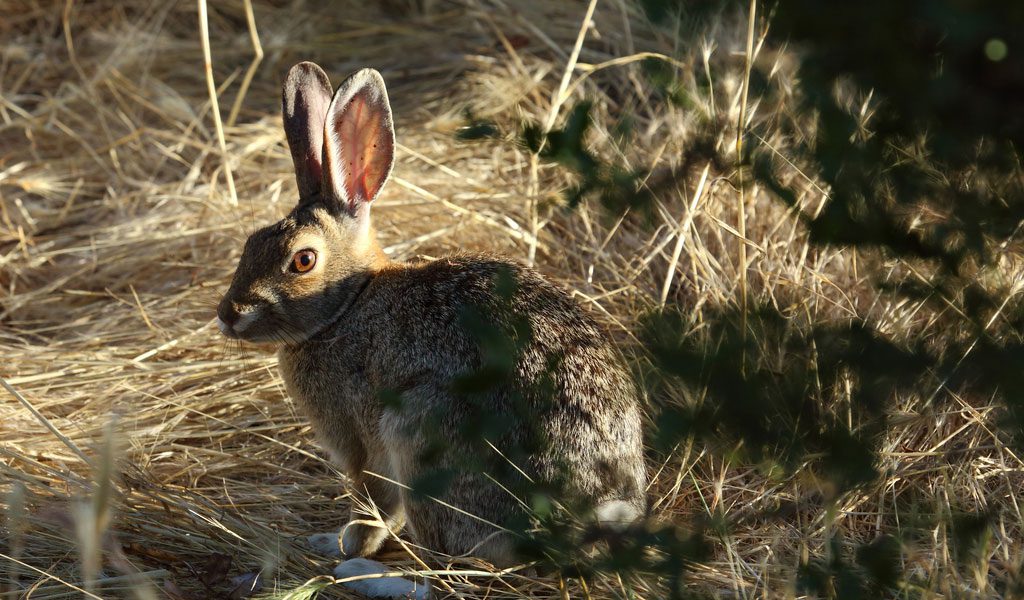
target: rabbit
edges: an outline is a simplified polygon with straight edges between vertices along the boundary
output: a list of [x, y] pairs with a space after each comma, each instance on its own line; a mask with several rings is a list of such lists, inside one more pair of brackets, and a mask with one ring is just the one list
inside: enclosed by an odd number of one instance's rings
[[[310, 543], [345, 558], [334, 574], [339, 577], [384, 573], [387, 569], [370, 559], [388, 537], [406, 527], [414, 542], [439, 553], [474, 556], [502, 567], [517, 563], [515, 535], [508, 527], [524, 511], [512, 488], [477, 469], [464, 468], [473, 456], [521, 481], [560, 486], [568, 502], [592, 508], [589, 517], [601, 523], [627, 525], [642, 518], [646, 510], [640, 394], [616, 350], [595, 322], [564, 290], [516, 262], [482, 254], [460, 253], [431, 261], [397, 262], [386, 257], [375, 237], [369, 210], [392, 173], [395, 146], [392, 114], [382, 76], [373, 69], [358, 70], [333, 91], [326, 73], [314, 63], [301, 62], [290, 69], [283, 87], [284, 128], [295, 168], [299, 199], [293, 210], [279, 222], [256, 231], [247, 239], [232, 281], [216, 312], [219, 329], [231, 339], [277, 344], [280, 370], [288, 393], [309, 417], [319, 441], [357, 490], [366, 494], [383, 516], [383, 523], [356, 512], [340, 533], [311, 536]], [[509, 332], [518, 346], [506, 368], [481, 377], [476, 390], [460, 390], [479, 369], [501, 362], [503, 355], [476, 335], [466, 320], [475, 313], [481, 325]], [[352, 587], [371, 597], [422, 597], [423, 587], [397, 577], [352, 581]], [[417, 493], [415, 486], [434, 472], [448, 473], [450, 482], [436, 497]], [[465, 441], [466, 433], [490, 423], [494, 439]], [[440, 439], [450, 445], [426, 460]]]

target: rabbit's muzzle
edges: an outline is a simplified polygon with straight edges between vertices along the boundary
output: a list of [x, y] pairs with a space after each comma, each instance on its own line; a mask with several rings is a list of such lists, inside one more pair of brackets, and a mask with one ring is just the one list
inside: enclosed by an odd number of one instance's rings
[[222, 334], [235, 340], [243, 337], [245, 333], [258, 318], [259, 314], [258, 307], [250, 305], [241, 305], [225, 298], [218, 306], [217, 317], [217, 325]]

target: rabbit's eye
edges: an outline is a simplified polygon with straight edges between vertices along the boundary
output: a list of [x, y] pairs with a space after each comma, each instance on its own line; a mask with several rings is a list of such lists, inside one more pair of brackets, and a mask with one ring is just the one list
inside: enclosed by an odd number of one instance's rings
[[292, 262], [292, 267], [295, 272], [302, 273], [310, 271], [316, 265], [316, 255], [315, 251], [308, 249], [297, 252], [293, 257]]

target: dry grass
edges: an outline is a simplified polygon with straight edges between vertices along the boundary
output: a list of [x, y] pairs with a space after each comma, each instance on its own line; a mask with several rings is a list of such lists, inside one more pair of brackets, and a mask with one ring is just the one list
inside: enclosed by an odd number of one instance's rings
[[[658, 197], [652, 223], [610, 217], [595, 205], [568, 212], [554, 205], [566, 176], [501, 140], [461, 144], [452, 136], [467, 109], [512, 130], [523, 119], [555, 124], [579, 98], [595, 100], [595, 147], [630, 164], [658, 170], [683, 163], [680, 152], [702, 121], [716, 122], [718, 146], [729, 155], [741, 114], [785, 157], [786, 140], [772, 125], [791, 118], [787, 94], [742, 100], [747, 24], [743, 16], [712, 29], [704, 45], [679, 47], [680, 40], [647, 24], [626, 1], [600, 2], [577, 57], [573, 51], [587, 6], [578, 2], [438, 1], [424, 17], [354, 1], [328, 5], [256, 1], [254, 14], [264, 54], [233, 123], [225, 119], [226, 166], [210, 112], [195, 3], [139, 0], [74, 3], [4, 0], [0, 25], [0, 373], [10, 387], [0, 394], [0, 489], [6, 514], [0, 553], [0, 597], [56, 598], [88, 591], [98, 596], [212, 595], [200, 577], [212, 554], [231, 556], [230, 577], [261, 571], [265, 591], [287, 591], [333, 566], [304, 548], [304, 535], [342, 526], [350, 500], [282, 387], [271, 352], [227, 345], [212, 325], [213, 307], [228, 282], [246, 233], [288, 211], [295, 194], [278, 105], [280, 76], [297, 60], [317, 59], [336, 81], [359, 66], [374, 66], [384, 73], [395, 109], [400, 147], [394, 178], [374, 210], [387, 252], [398, 258], [480, 248], [535, 262], [541, 271], [572, 289], [630, 350], [638, 314], [663, 302], [684, 306], [698, 331], [707, 309], [740, 303], [741, 293], [807, 322], [840, 322], [859, 315], [897, 338], [927, 332], [930, 323], [917, 307], [886, 300], [864, 281], [850, 252], [809, 248], [793, 213], [755, 188], [747, 193], [743, 244], [737, 231], [740, 194], [722, 174], [698, 164], [679, 187]], [[719, 511], [729, 515], [790, 500], [798, 507], [786, 523], [750, 521], [718, 542], [715, 557], [695, 572], [692, 585], [724, 597], [792, 597], [794, 573], [801, 556], [821, 554], [831, 531], [863, 543], [892, 525], [902, 493], [1000, 514], [982, 560], [970, 571], [955, 567], [944, 528], [935, 528], [902, 565], [923, 587], [906, 595], [998, 595], [990, 584], [1017, 567], [1024, 540], [1015, 494], [1022, 488], [1022, 462], [997, 439], [985, 399], [956, 399], [931, 412], [909, 397], [900, 406], [904, 426], [884, 444], [884, 479], [826, 519], [818, 505], [804, 504], [795, 480], [776, 481], [694, 446], [652, 467], [651, 497], [660, 518], [682, 520]], [[243, 3], [230, 0], [209, 5], [213, 69], [223, 111], [231, 107], [254, 56]], [[447, 565], [446, 585], [465, 598], [584, 597], [576, 581], [563, 593], [558, 579], [491, 573], [486, 566], [461, 558]], [[690, 91], [712, 86], [688, 112], [654, 100], [636, 65], [642, 51], [673, 56], [681, 84]], [[751, 57], [787, 91], [793, 58], [763, 44], [758, 24]], [[395, 542], [385, 560], [396, 568], [421, 569], [424, 554]], [[605, 127], [626, 113], [636, 122], [634, 142], [620, 148]], [[611, 578], [586, 582], [592, 598], [624, 597], [626, 583]], [[808, 211], [821, 205], [826, 192], [794, 168]], [[662, 598], [663, 583], [653, 579], [630, 583], [635, 598]], [[239, 201], [233, 206], [225, 169], [230, 168]]]

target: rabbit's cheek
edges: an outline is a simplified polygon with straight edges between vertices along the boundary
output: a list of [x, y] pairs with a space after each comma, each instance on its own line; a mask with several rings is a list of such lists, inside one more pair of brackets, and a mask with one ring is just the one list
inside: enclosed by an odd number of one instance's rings
[[294, 301], [302, 301], [316, 298], [324, 293], [324, 280], [315, 273], [295, 278], [287, 283], [287, 297]]

